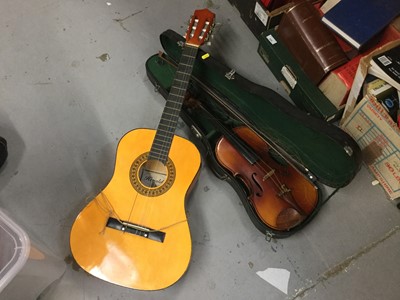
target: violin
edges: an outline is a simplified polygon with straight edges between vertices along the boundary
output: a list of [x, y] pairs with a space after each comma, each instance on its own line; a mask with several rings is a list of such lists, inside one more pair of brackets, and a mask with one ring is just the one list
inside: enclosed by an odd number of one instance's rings
[[[226, 125], [213, 114], [198, 100], [189, 94], [184, 104], [189, 109], [199, 109], [221, 135], [215, 146], [215, 156], [220, 165], [230, 172], [236, 179], [242, 182], [247, 192], [247, 197], [259, 218], [270, 228], [281, 231], [286, 231], [298, 225], [310, 215], [317, 206], [319, 199], [319, 192], [317, 186], [302, 173], [285, 159], [280, 153], [271, 146], [247, 125], [241, 125], [232, 129]], [[215, 99], [219, 96], [214, 94]]]
[[273, 229], [282, 231], [290, 229], [300, 224], [313, 211], [317, 204], [319, 195], [318, 190], [314, 184], [294, 167], [286, 161], [252, 130], [246, 126], [235, 127], [231, 132], [224, 130], [225, 134], [217, 141], [215, 149], [216, 158], [221, 165], [229, 171], [232, 175], [243, 183], [248, 193], [247, 197], [259, 217], [262, 221]]

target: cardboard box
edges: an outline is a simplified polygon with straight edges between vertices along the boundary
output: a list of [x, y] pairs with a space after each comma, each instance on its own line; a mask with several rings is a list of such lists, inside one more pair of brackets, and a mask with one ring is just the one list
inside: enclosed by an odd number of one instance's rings
[[363, 84], [368, 73], [370, 62], [372, 57], [400, 44], [400, 40], [396, 40], [383, 45], [367, 55], [361, 58], [349, 96], [346, 105], [340, 125], [342, 129], [349, 133], [356, 141], [362, 150], [364, 162], [383, 188], [387, 194], [389, 199], [393, 200], [400, 197], [400, 131], [397, 125], [392, 119], [380, 103], [372, 95], [367, 95], [358, 103]]
[[400, 44], [400, 40], [396, 40], [388, 43], [378, 48], [367, 55], [361, 58], [359, 63], [353, 83], [352, 87], [349, 94], [343, 114], [341, 124], [351, 114], [357, 104], [357, 100], [362, 89], [363, 84], [368, 73], [368, 69], [372, 57], [396, 46]]
[[387, 194], [389, 199], [393, 200], [400, 197], [400, 131], [397, 125], [382, 106], [373, 96], [367, 95], [357, 104], [342, 122], [341, 127], [352, 136], [359, 145], [362, 151], [364, 163], [368, 166], [369, 169], [379, 182]]

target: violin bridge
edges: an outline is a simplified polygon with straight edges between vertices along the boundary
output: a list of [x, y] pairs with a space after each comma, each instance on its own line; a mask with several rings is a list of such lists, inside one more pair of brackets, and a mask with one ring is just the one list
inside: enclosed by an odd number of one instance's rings
[[290, 190], [288, 187], [287, 188], [285, 184], [282, 184], [280, 188], [281, 190], [279, 194], [277, 195], [279, 196], [283, 196], [283, 195], [291, 192], [291, 188]]
[[265, 181], [274, 175], [275, 171], [275, 169], [271, 169], [271, 171], [270, 171], [263, 176], [263, 181]]

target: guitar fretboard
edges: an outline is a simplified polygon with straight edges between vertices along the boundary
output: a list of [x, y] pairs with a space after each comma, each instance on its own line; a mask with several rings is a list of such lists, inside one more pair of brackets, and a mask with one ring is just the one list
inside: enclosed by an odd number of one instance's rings
[[187, 45], [183, 48], [181, 59], [178, 66], [166, 104], [164, 108], [148, 158], [151, 160], [157, 160], [165, 164], [167, 160], [175, 130], [176, 130], [178, 120], [181, 109], [188, 86], [194, 63], [198, 49], [198, 47]]

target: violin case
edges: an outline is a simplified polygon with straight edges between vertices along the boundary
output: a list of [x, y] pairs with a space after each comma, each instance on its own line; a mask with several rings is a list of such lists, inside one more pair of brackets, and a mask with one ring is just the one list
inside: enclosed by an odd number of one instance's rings
[[[244, 78], [216, 59], [199, 49], [185, 101], [180, 116], [193, 132], [193, 141], [199, 149], [208, 165], [219, 179], [228, 181], [238, 194], [253, 224], [268, 237], [281, 238], [287, 237], [304, 227], [317, 213], [325, 201], [321, 192], [320, 183], [337, 189], [349, 184], [361, 167], [361, 151], [355, 141], [346, 133], [336, 126], [316, 117], [307, 114], [293, 105], [271, 89], [256, 84]], [[248, 128], [267, 144], [271, 158], [280, 165], [293, 168], [314, 187], [317, 192], [315, 203], [301, 222], [292, 227], [282, 230], [268, 224], [258, 214], [251, 199], [252, 192], [240, 177], [235, 175], [224, 166], [216, 156], [216, 146], [222, 138], [240, 126]], [[146, 71], [149, 79], [163, 97], [167, 98], [181, 54], [184, 38], [173, 30], [167, 30], [160, 35], [160, 41], [165, 52], [152, 55], [146, 62]]]

